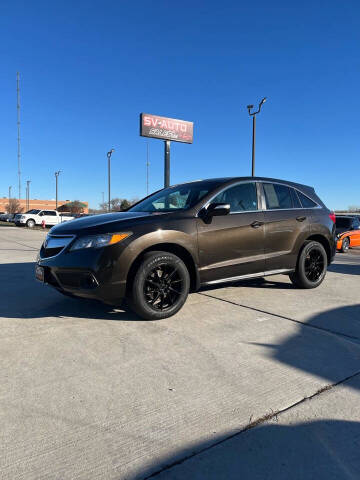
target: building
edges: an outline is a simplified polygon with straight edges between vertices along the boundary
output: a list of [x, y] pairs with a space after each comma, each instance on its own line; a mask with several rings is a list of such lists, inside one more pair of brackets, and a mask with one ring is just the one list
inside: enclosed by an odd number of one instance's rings
[[[56, 210], [56, 200], [51, 200], [29, 199], [29, 209], [39, 209]], [[6, 212], [6, 206], [9, 202], [9, 198], [0, 198], [0, 212]], [[19, 200], [23, 212], [27, 211], [27, 203], [26, 199]], [[60, 207], [71, 201], [69, 200], [58, 200], [58, 207]], [[80, 201], [87, 206], [84, 209], [84, 213], [88, 213], [88, 202]]]

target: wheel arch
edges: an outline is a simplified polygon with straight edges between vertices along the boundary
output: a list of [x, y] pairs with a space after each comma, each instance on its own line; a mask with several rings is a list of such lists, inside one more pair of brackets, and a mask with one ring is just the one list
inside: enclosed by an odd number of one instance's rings
[[307, 238], [306, 241], [311, 241], [311, 240], [319, 242], [324, 248], [326, 252], [328, 261], [328, 266], [331, 262], [332, 255], [331, 251], [331, 247], [329, 242], [325, 236], [318, 234], [314, 234], [316, 235], [312, 235]]
[[194, 292], [199, 289], [200, 284], [199, 273], [196, 264], [192, 255], [184, 246], [174, 243], [168, 242], [163, 243], [159, 243], [152, 245], [140, 252], [131, 265], [127, 275], [126, 284], [126, 292], [129, 293], [129, 289], [132, 281], [135, 276], [137, 270], [145, 254], [154, 251], [163, 251], [175, 254], [184, 262], [189, 272], [190, 280], [190, 291]]

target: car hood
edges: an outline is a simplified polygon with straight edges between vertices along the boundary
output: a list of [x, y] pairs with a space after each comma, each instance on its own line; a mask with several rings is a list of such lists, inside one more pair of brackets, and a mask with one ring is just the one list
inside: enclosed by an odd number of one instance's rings
[[72, 220], [54, 226], [49, 233], [58, 235], [65, 234], [103, 233], [108, 232], [108, 233], [115, 232], [123, 226], [127, 226], [132, 223], [137, 223], [141, 221], [162, 215], [165, 213], [131, 212], [116, 212], [112, 213], [91, 216]]

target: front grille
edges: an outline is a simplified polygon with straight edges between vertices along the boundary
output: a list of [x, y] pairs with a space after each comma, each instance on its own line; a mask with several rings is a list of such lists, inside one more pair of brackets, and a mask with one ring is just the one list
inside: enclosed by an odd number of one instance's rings
[[58, 236], [49, 234], [47, 237], [40, 250], [40, 258], [44, 259], [58, 255], [63, 250], [68, 246], [75, 237], [74, 235], [68, 235]]
[[48, 258], [54, 256], [58, 254], [62, 251], [64, 247], [50, 248], [44, 248], [42, 245], [40, 252], [41, 259], [42, 258]]

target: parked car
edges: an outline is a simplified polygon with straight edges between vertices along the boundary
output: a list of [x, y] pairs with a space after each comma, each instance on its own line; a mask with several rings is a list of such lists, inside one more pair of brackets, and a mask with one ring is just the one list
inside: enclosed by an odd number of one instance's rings
[[213, 179], [177, 185], [158, 191], [134, 205], [127, 212], [111, 213], [79, 219], [53, 227], [41, 248], [35, 274], [37, 278], [67, 295], [98, 299], [108, 304], [119, 305], [124, 297], [136, 313], [146, 319], [158, 319], [168, 317], [178, 312], [185, 302], [189, 291], [197, 291], [201, 286], [277, 274], [287, 274], [295, 286], [302, 288], [314, 288], [321, 284], [335, 253], [335, 215], [329, 211], [311, 187], [286, 181], [264, 178], [243, 177]]
[[336, 221], [337, 250], [338, 250], [344, 253], [348, 251], [352, 247], [360, 246], [360, 219], [356, 216], [337, 216]]
[[14, 222], [14, 221], [16, 214], [12, 213], [8, 213], [0, 215], [0, 220], [6, 222]]
[[53, 226], [66, 221], [73, 220], [74, 217], [67, 215], [63, 215], [59, 214], [56, 210], [44, 210], [32, 209], [25, 213], [21, 214], [17, 214], [15, 218], [15, 224], [18, 226], [26, 226], [32, 228], [36, 225], [42, 225], [43, 221], [45, 221], [45, 225], [49, 226]]

